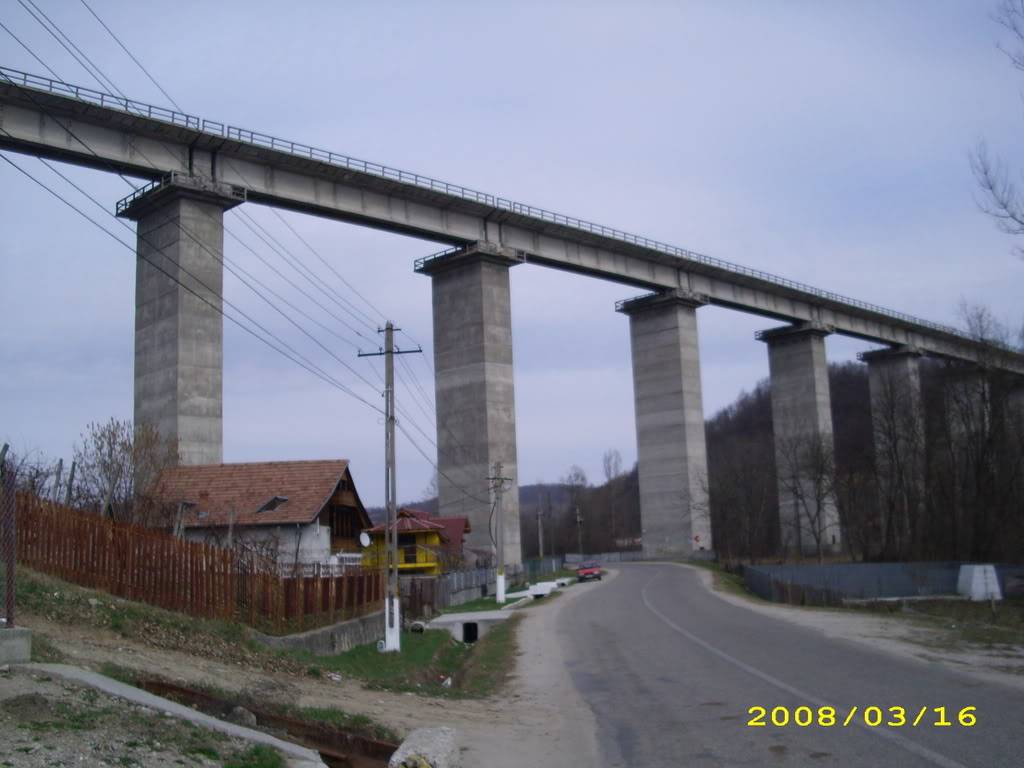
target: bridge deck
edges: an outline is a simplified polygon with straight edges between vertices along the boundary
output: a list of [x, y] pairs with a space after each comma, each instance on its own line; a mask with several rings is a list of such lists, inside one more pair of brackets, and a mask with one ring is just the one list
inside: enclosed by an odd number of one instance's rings
[[595, 276], [651, 290], [678, 288], [705, 296], [710, 303], [785, 321], [818, 323], [846, 335], [885, 344], [913, 346], [931, 354], [992, 364], [1024, 374], [1024, 355], [980, 344], [955, 329], [664, 243], [409, 172], [15, 70], [0, 68], [0, 146], [19, 152], [154, 180], [172, 172], [199, 173], [246, 189], [248, 200], [415, 236], [453, 246], [488, 240], [522, 252], [528, 262]]

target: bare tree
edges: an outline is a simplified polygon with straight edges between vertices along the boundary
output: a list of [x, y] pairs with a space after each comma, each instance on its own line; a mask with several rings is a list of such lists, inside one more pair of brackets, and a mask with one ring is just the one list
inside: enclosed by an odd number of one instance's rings
[[[992, 157], [985, 141], [980, 141], [971, 156], [971, 167], [983, 194], [978, 202], [981, 209], [993, 217], [1000, 229], [1008, 234], [1016, 236], [1024, 234], [1024, 205], [1017, 188], [1011, 177], [1011, 173], [1000, 159]], [[1008, 43], [1000, 43], [999, 48], [1017, 70], [1024, 71], [1024, 0], [1002, 0], [995, 12], [994, 19], [1008, 35]], [[1024, 258], [1024, 248], [1017, 246], [1015, 251]]]
[[[584, 514], [584, 497], [588, 482], [584, 470], [577, 465], [572, 465], [561, 481], [569, 490], [568, 510], [564, 517], [563, 534], [566, 547], [565, 551], [574, 551], [582, 548], [581, 543], [585, 525], [582, 530], [578, 528], [577, 518]], [[574, 538], [578, 538], [579, 542], [574, 546], [569, 543]]]
[[90, 423], [75, 448], [75, 461], [78, 467], [74, 495], [77, 505], [104, 514], [109, 514], [113, 519], [147, 525], [166, 525], [168, 512], [156, 504], [154, 491], [161, 472], [179, 461], [176, 447], [161, 438], [156, 429], [148, 425], [133, 426], [130, 422], [111, 418], [107, 423]]
[[432, 473], [430, 481], [427, 486], [423, 489], [422, 494], [425, 500], [439, 497], [439, 477], [437, 471]]
[[620, 452], [616, 449], [608, 449], [603, 455], [603, 467], [605, 479], [609, 482], [622, 474], [622, 458]]
[[618, 547], [617, 541], [618, 535], [617, 512], [617, 497], [618, 483], [614, 482], [622, 475], [622, 458], [620, 452], [615, 448], [605, 451], [603, 458], [603, 468], [607, 486], [609, 515], [607, 537], [611, 545], [609, 549]]
[[799, 552], [813, 551], [820, 563], [826, 550], [831, 550], [840, 533], [835, 501], [835, 462], [832, 438], [815, 430], [807, 430], [778, 441], [777, 447], [779, 483], [791, 500], [792, 508], [781, 523], [790, 529], [782, 532], [784, 542], [788, 542]]
[[[920, 525], [924, 503], [924, 418], [919, 393], [919, 381], [906, 382], [901, 379], [901, 374], [889, 368], [882, 368], [873, 373], [872, 418], [875, 457], [874, 468], [880, 514], [872, 521], [864, 520], [860, 530], [873, 523], [878, 524], [877, 539], [880, 550], [889, 558], [901, 559], [911, 556], [920, 537]], [[842, 493], [852, 503], [860, 499], [852, 497], [864, 493], [853, 478], [844, 477]]]

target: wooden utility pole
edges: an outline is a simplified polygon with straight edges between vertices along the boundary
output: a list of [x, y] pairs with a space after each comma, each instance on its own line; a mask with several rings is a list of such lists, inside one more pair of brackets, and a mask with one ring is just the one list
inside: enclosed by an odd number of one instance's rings
[[386, 509], [385, 541], [388, 584], [385, 604], [386, 614], [384, 648], [385, 652], [400, 651], [400, 638], [401, 624], [399, 607], [400, 601], [398, 574], [398, 562], [397, 543], [398, 539], [396, 498], [397, 494], [395, 438], [395, 397], [394, 356], [398, 354], [421, 353], [423, 349], [409, 350], [398, 350], [394, 344], [394, 333], [397, 330], [389, 320], [382, 331], [384, 335], [384, 347], [375, 353], [358, 353], [359, 357], [383, 356], [385, 360], [385, 481]]

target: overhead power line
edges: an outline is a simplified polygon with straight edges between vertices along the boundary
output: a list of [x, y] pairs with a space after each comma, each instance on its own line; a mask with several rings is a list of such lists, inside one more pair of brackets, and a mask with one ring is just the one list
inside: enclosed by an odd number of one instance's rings
[[[115, 234], [70, 201], [9, 158], [5, 153], [0, 153], [0, 158], [91, 223], [118, 243], [144, 260], [175, 283], [248, 333], [293, 362], [329, 384], [354, 397], [378, 412], [384, 412], [359, 397], [314, 365], [308, 365], [298, 358], [291, 355], [294, 350], [284, 343], [283, 348], [277, 346], [228, 313], [197, 291], [183, 282], [147, 256], [138, 254], [135, 246], [122, 240]], [[203, 282], [182, 267], [178, 267], [214, 296], [220, 296]], [[154, 250], [164, 255], [162, 249], [150, 243]], [[224, 302], [237, 311], [236, 307], [220, 297]], [[239, 312], [247, 319], [251, 320], [245, 313]]]
[[82, 4], [88, 11], [107, 32], [119, 46], [180, 113], [185, 111], [178, 104], [156, 80], [135, 56], [130, 51], [108, 25], [102, 20], [85, 0], [80, 0]]
[[[350, 290], [372, 309], [383, 317], [383, 314], [370, 302], [360, 293], [339, 273], [334, 269], [332, 265], [317, 252], [315, 248], [306, 241], [280, 214], [276, 209], [272, 209], [274, 213], [289, 230], [310, 250], [336, 275]], [[285, 313], [281, 312], [280, 308], [275, 305], [271, 301], [261, 294], [250, 284], [239, 275], [228, 267], [231, 272], [237, 277], [245, 284], [255, 293], [261, 297], [265, 301], [272, 306], [275, 310], [279, 312], [288, 319], [295, 324], [297, 328], [316, 342], [320, 346], [330, 355], [340, 362], [345, 367], [353, 373], [358, 378], [372, 387], [364, 378], [350, 367], [345, 364], [335, 355], [320, 342], [303, 328], [297, 324]], [[416, 449], [440, 475], [446, 478], [454, 487], [458, 489], [461, 493], [469, 498], [479, 501], [481, 500], [468, 491], [463, 487], [456, 483], [449, 477], [444, 473], [443, 473], [437, 465], [423, 450], [411, 435], [402, 426], [401, 429], [406, 438]], [[346, 386], [335, 380], [327, 374], [321, 369], [310, 361], [309, 361], [312, 368], [308, 367], [300, 361], [293, 358], [286, 354], [282, 352], [287, 357], [298, 363], [303, 367], [309, 370], [322, 378], [327, 377], [325, 380], [329, 380], [333, 385], [340, 388], [345, 392], [349, 394], [375, 410], [380, 411], [374, 406], [356, 394]], [[436, 447], [437, 445], [435, 441], [428, 435], [424, 431], [416, 422], [412, 417], [407, 415], [408, 420], [411, 425], [431, 443]], [[68, 129], [64, 126], [61, 127], [65, 127], [65, 130], [88, 151], [98, 158], [101, 157], [96, 153], [83, 141], [79, 137], [75, 136], [73, 132]], [[23, 43], [12, 33], [8, 30], [9, 35], [10, 34], [24, 47], [45, 67], [52, 73], [56, 75], [38, 56], [36, 56], [34, 52]], [[120, 40], [117, 40], [119, 44], [132, 59], [144, 72], [147, 76], [153, 79], [151, 75], [142, 66], [135, 57], [131, 54]], [[264, 332], [268, 333], [275, 339], [283, 344], [285, 343], [275, 335], [270, 332], [259, 324], [254, 321], [246, 315], [236, 308], [229, 304], [231, 306], [256, 325], [256, 326], [261, 328]], [[70, 44], [74, 46], [75, 50], [81, 51], [70, 39], [70, 38], [60, 30], [59, 26], [54, 23], [47, 16], [46, 18], [68, 42]], [[91, 222], [98, 226], [110, 235], [116, 239], [123, 245], [126, 247], [131, 248], [131, 246], [125, 243], [94, 221], [90, 217], [86, 216]], [[194, 240], [205, 250], [209, 251], [209, 249], [202, 243], [192, 235], [182, 226], [182, 232]], [[423, 389], [415, 375], [416, 374], [409, 369], [409, 373], [413, 378], [416, 386], [421, 394], [424, 394]], [[278, 349], [274, 345], [270, 344], [267, 340], [261, 337], [250, 329], [244, 326], [241, 326], [248, 332], [253, 335], [259, 338], [273, 348]], [[89, 69], [85, 64], [72, 54], [78, 63], [83, 66], [83, 68], [93, 76], [97, 81], [102, 83]], [[90, 7], [86, 6], [90, 12], [107, 30], [111, 34], [113, 34], [106, 26], [94, 11]], [[122, 174], [118, 172], [118, 175], [130, 186], [134, 189], [139, 189]], [[230, 316], [226, 314], [221, 310], [221, 314], [230, 319], [237, 324], [242, 325], [237, 319]], [[116, 86], [116, 85], [111, 82], [110, 84], [113, 89], [119, 93], [123, 98], [124, 94]], [[56, 38], [56, 34], [40, 21], [39, 23], [46, 28], [48, 32]], [[164, 95], [170, 97], [158, 83], [154, 79], [154, 84], [156, 84]], [[152, 168], [156, 169], [156, 165], [147, 156], [146, 160]], [[444, 425], [445, 430], [455, 439], [457, 443], [459, 442], [447, 427], [447, 425]], [[104, 73], [96, 67], [96, 70], [101, 76], [106, 77]], [[280, 242], [271, 236], [267, 233], [275, 242], [284, 247]], [[88, 194], [75, 185], [74, 185], [78, 190], [84, 194]], [[102, 207], [95, 199], [90, 197], [94, 203], [96, 203]], [[234, 237], [244, 244], [244, 242], [231, 233]], [[82, 56], [88, 60], [88, 58], [82, 51]], [[264, 227], [259, 226], [265, 233], [267, 232]], [[245, 273], [252, 279], [255, 280], [249, 273]], [[180, 110], [181, 108], [175, 103], [173, 104]], [[36, 182], [42, 184], [40, 182], [29, 175]], [[250, 215], [249, 219], [255, 223], [256, 223]], [[307, 271], [312, 271], [304, 265], [303, 265]], [[265, 284], [260, 283], [265, 289], [270, 290], [266, 288]], [[414, 338], [407, 333], [406, 335], [411, 339]], [[73, 206], [72, 207], [80, 213], [83, 213]], [[217, 259], [217, 254], [210, 253]], [[34, 14], [30, 14], [38, 21], [40, 20], [34, 16]], [[295, 351], [292, 347], [287, 347], [294, 352]], [[57, 194], [51, 190], [47, 189], [53, 194]], [[60, 174], [63, 178], [71, 183], [70, 180], [68, 180]], [[428, 362], [428, 368], [432, 369], [432, 365], [431, 367]], [[19, 166], [19, 170], [22, 170], [23, 174], [28, 172], [24, 172]], [[429, 398], [426, 399], [428, 404], [430, 403]], [[275, 292], [274, 293], [280, 298], [280, 295]], [[119, 220], [118, 220], [120, 224], [125, 224]], [[166, 146], [164, 143], [164, 147], [170, 151]], [[363, 335], [358, 333], [358, 331], [355, 332], [359, 335]], [[23, 7], [25, 7], [23, 1], [22, 3]], [[58, 38], [58, 42], [62, 41]], [[67, 46], [64, 46], [66, 50], [67, 50]], [[249, 250], [253, 250], [250, 246]], [[84, 5], [86, 3], [82, 0]], [[63, 198], [59, 198], [58, 194], [58, 198], [63, 200]], [[268, 246], [270, 245], [264, 241]], [[223, 301], [227, 301], [225, 300], [221, 297]], [[92, 64], [91, 60], [88, 61]], [[6, 156], [4, 159], [7, 160]], [[226, 268], [228, 266], [225, 264]], [[173, 99], [170, 100], [173, 102]], [[308, 315], [305, 316], [308, 318]]]

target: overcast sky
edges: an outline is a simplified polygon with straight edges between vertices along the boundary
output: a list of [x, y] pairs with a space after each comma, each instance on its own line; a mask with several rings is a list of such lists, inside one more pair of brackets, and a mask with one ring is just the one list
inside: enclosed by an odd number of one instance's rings
[[[986, 2], [427, 3], [89, 2], [169, 93], [189, 113], [410, 170], [689, 248], [933, 320], [957, 325], [960, 300], [988, 305], [1006, 324], [1021, 324], [1024, 263], [977, 205], [968, 153], [982, 137], [1009, 162], [1024, 166], [1020, 142], [1024, 79], [995, 47], [1000, 34]], [[88, 421], [132, 417], [134, 257], [4, 163], [0, 169], [0, 437], [18, 449], [66, 459]], [[614, 312], [614, 301], [636, 295], [635, 288], [526, 265], [511, 270], [520, 483], [557, 479], [575, 462], [598, 481], [603, 451], [617, 447], [630, 467], [636, 455], [627, 318]], [[349, 457], [364, 502], [383, 501], [383, 427], [377, 414], [319, 381], [227, 323], [224, 346], [224, 460]], [[287, 221], [382, 313], [409, 331], [431, 356], [430, 279], [413, 273], [413, 260], [440, 249], [437, 244], [287, 212]], [[724, 309], [704, 308], [699, 314], [705, 413], [710, 416], [767, 375], [767, 352], [753, 332], [778, 323]], [[163, 106], [167, 100], [76, 0], [34, 0], [126, 94]], [[65, 80], [95, 87], [95, 81], [13, 0], [0, 4], [0, 19]], [[380, 400], [228, 274], [225, 294], [376, 403]], [[432, 476], [430, 466], [404, 438], [399, 443], [399, 497], [417, 498]], [[70, 176], [110, 207], [131, 190], [118, 177], [71, 167]], [[331, 276], [269, 210], [250, 204], [245, 209], [326, 279]], [[298, 295], [228, 234], [225, 253], [290, 297]], [[323, 341], [375, 380], [371, 363], [354, 356], [377, 342], [340, 329], [355, 347], [323, 334]], [[0, 29], [0, 64], [44, 75], [43, 67]], [[831, 361], [848, 360], [870, 345], [833, 336], [827, 342]], [[9, 156], [77, 201], [82, 199], [32, 157]], [[402, 381], [398, 399], [428, 435], [435, 430]], [[276, 260], [233, 211], [225, 219], [228, 230]], [[430, 395], [434, 389], [426, 360], [406, 359]], [[434, 448], [409, 426], [427, 452]]]

